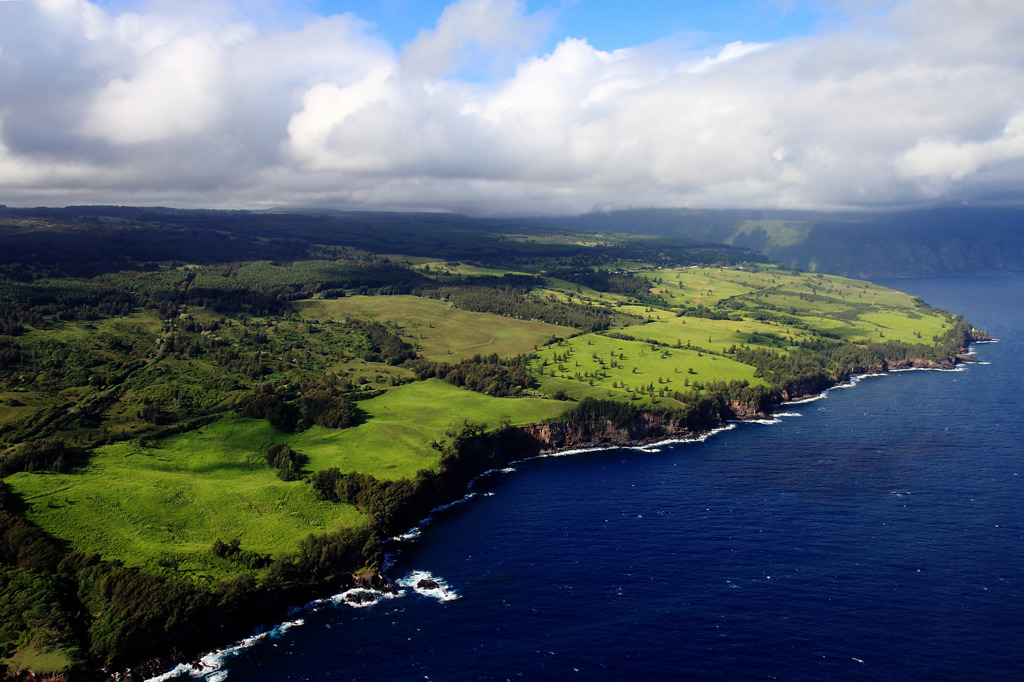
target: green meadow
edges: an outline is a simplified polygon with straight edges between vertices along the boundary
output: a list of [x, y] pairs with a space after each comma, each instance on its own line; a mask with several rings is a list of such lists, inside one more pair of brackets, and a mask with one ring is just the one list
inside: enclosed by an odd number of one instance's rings
[[745, 319], [736, 321], [673, 316], [646, 324], [626, 327], [618, 331], [640, 340], [653, 340], [661, 344], [689, 346], [720, 352], [734, 345], [744, 345], [786, 348], [799, 330], [790, 329], [778, 323], [768, 323]]
[[652, 293], [659, 295], [672, 306], [694, 306], [703, 305], [709, 307], [725, 299], [750, 292], [752, 288], [759, 288], [765, 286], [765, 279], [763, 273], [732, 268], [686, 268], [682, 269], [662, 269], [637, 273], [652, 281]]
[[299, 540], [311, 533], [320, 534], [364, 522], [354, 507], [317, 501], [304, 482], [282, 482], [263, 459], [268, 446], [286, 439], [265, 421], [229, 417], [197, 430], [151, 443], [125, 441], [95, 449], [87, 465], [70, 473], [35, 472], [14, 474], [5, 481], [28, 505], [26, 516], [52, 535], [70, 542], [75, 550], [121, 559], [127, 565], [170, 568], [197, 579], [222, 577], [234, 570], [227, 562], [214, 557], [210, 551], [213, 540], [238, 538], [245, 549], [275, 556], [295, 549]]
[[[929, 342], [945, 333], [947, 314], [921, 305], [915, 298], [903, 293], [868, 283], [830, 275], [802, 273], [773, 267], [760, 266], [749, 268], [707, 268], [663, 269], [639, 273], [652, 281], [652, 292], [660, 296], [670, 307], [726, 304], [734, 318], [752, 315], [796, 318], [803, 332], [785, 321], [776, 323], [787, 330], [785, 335], [797, 340], [802, 336], [822, 332], [853, 342], [862, 343], [884, 339], [913, 343]], [[720, 342], [760, 344], [741, 338], [743, 332], [779, 334], [779, 330], [747, 329], [728, 340], [708, 329], [712, 348]], [[641, 336], [636, 328], [630, 328], [629, 334]], [[643, 338], [662, 338], [645, 334]], [[754, 323], [747, 317], [743, 324]], [[684, 318], [687, 324], [692, 324], [692, 319]]]
[[7, 660], [8, 664], [15, 670], [32, 670], [35, 674], [44, 675], [58, 673], [69, 668], [75, 662], [68, 651], [59, 648], [51, 650], [45, 647], [37, 645], [31, 645], [18, 651]]
[[310, 457], [308, 469], [312, 471], [335, 467], [344, 472], [357, 471], [383, 479], [413, 478], [420, 469], [432, 469], [438, 462], [439, 452], [429, 445], [432, 440], [444, 440], [446, 431], [460, 428], [466, 421], [496, 427], [504, 420], [514, 425], [533, 423], [556, 417], [570, 407], [568, 403], [540, 398], [496, 398], [460, 389], [436, 379], [430, 379], [393, 388], [381, 395], [357, 404], [368, 416], [363, 424], [342, 430], [331, 430], [316, 426], [286, 439], [291, 447]]
[[420, 469], [433, 469], [441, 454], [429, 445], [432, 440], [444, 441], [446, 431], [470, 422], [525, 424], [556, 417], [569, 407], [568, 403], [537, 398], [505, 399], [474, 394], [434, 379], [393, 388], [380, 396], [357, 403], [367, 416], [364, 424], [337, 431], [316, 426], [296, 434], [281, 433], [264, 421], [230, 416], [194, 431], [153, 442], [125, 441], [95, 449], [87, 465], [70, 473], [16, 473], [5, 480], [27, 504], [26, 516], [52, 535], [70, 541], [74, 549], [157, 570], [168, 569], [199, 579], [224, 577], [235, 570], [226, 560], [215, 558], [209, 550], [214, 539], [239, 539], [244, 549], [274, 556], [294, 550], [301, 538], [361, 524], [366, 520], [353, 506], [317, 501], [306, 482], [282, 482], [264, 460], [268, 447], [284, 442], [309, 457], [307, 472], [333, 467], [370, 474], [381, 479], [413, 478]]
[[655, 405], [680, 405], [671, 395], [675, 392], [684, 393], [693, 390], [693, 382], [724, 381], [746, 381], [752, 384], [764, 384], [762, 380], [754, 377], [754, 367], [696, 349], [676, 348], [639, 341], [629, 341], [599, 334], [586, 334], [538, 350], [530, 364], [537, 377], [541, 390], [550, 395], [562, 391], [574, 400], [589, 397], [605, 399], [638, 401]]
[[488, 355], [495, 352], [503, 358], [518, 355], [546, 343], [551, 336], [565, 337], [577, 332], [572, 328], [535, 321], [525, 321], [489, 313], [472, 312], [455, 308], [445, 301], [406, 295], [389, 296], [353, 296], [335, 299], [319, 299], [299, 301], [293, 303], [303, 318], [313, 320], [338, 320], [350, 317], [375, 320], [390, 325], [405, 340], [417, 348], [420, 355], [433, 360], [457, 361], [478, 354]]

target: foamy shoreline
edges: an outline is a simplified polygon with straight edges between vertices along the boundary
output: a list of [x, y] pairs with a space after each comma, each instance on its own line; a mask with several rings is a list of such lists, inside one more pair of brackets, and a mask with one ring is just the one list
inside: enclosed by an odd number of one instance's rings
[[[206, 654], [193, 663], [179, 664], [166, 673], [150, 678], [145, 682], [167, 682], [178, 679], [205, 680], [209, 682], [224, 682], [231, 671], [225, 669], [227, 662], [266, 639], [277, 639], [293, 628], [305, 625], [305, 619], [296, 616], [315, 612], [328, 606], [337, 607], [366, 608], [384, 601], [406, 596], [409, 590], [445, 602], [460, 598], [457, 592], [441, 578], [426, 571], [415, 570], [393, 582], [401, 588], [391, 592], [362, 587], [352, 588], [331, 596], [314, 600], [301, 607], [293, 607], [289, 613], [294, 619], [263, 630], [230, 646]], [[668, 439], [637, 445], [606, 445], [551, 451], [511, 461], [505, 467], [490, 469], [473, 478], [467, 485], [468, 492], [459, 499], [437, 506], [408, 531], [385, 540], [385, 544], [416, 541], [420, 536], [423, 528], [431, 524], [435, 514], [489, 493], [478, 493], [472, 489], [478, 481], [494, 474], [515, 472], [516, 466], [533, 460], [621, 449], [647, 453], [659, 452], [662, 447], [692, 443], [702, 443], [716, 435], [736, 428], [738, 424], [747, 423], [770, 425], [780, 423], [782, 419], [803, 416], [797, 412], [777, 412], [773, 409], [768, 419], [743, 419], [730, 421], [693, 437]], [[914, 367], [891, 369], [884, 372], [869, 372], [852, 376], [815, 394], [780, 403], [774, 407], [785, 407], [813, 403], [828, 397], [828, 393], [834, 390], [851, 388], [864, 379], [911, 371], [957, 372], [966, 370], [966, 363], [957, 363], [952, 367]], [[394, 564], [394, 552], [386, 554], [382, 572], [386, 573]], [[357, 593], [369, 595], [369, 599], [352, 600], [348, 597]], [[438, 586], [418, 587], [425, 580]], [[997, 343], [993, 340], [973, 343]]]

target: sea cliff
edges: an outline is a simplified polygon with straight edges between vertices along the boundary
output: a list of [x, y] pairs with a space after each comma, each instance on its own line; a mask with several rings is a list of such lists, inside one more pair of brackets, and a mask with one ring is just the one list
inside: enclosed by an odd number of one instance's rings
[[[420, 524], [433, 510], [463, 497], [473, 480], [491, 470], [503, 468], [517, 461], [568, 451], [612, 447], [635, 447], [662, 441], [697, 439], [733, 421], [767, 419], [781, 403], [812, 397], [855, 376], [908, 369], [951, 369], [974, 358], [961, 354], [943, 361], [920, 359], [886, 360], [875, 365], [851, 367], [833, 377], [818, 376], [786, 386], [778, 391], [774, 405], [722, 401], [684, 417], [635, 409], [630, 419], [611, 418], [582, 421], [552, 421], [524, 426], [472, 431], [456, 438], [448, 447], [435, 473], [418, 481], [389, 515], [375, 517], [377, 539], [393, 536]], [[384, 592], [394, 588], [380, 565], [380, 547], [375, 547], [356, 563], [365, 567], [355, 571], [343, 566], [323, 575], [256, 592], [246, 606], [228, 613], [212, 609], [202, 622], [193, 623], [187, 636], [164, 642], [165, 655], [130, 661], [116, 668], [79, 668], [54, 676], [36, 676], [29, 672], [7, 677], [12, 680], [97, 680], [142, 681], [163, 673], [180, 663], [193, 661], [212, 648], [243, 639], [261, 624], [287, 621], [297, 605], [356, 587]], [[986, 333], [974, 329], [968, 341], [989, 341]]]

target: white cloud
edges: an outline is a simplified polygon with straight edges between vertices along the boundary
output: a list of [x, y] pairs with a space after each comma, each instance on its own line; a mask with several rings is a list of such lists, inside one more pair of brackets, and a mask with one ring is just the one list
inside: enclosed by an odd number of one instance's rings
[[402, 66], [407, 72], [436, 76], [442, 76], [452, 71], [466, 67], [473, 61], [496, 61], [500, 65], [527, 52], [549, 28], [550, 13], [525, 14], [521, 0], [457, 0], [444, 10], [435, 28], [422, 30], [403, 51]]
[[82, 132], [87, 136], [101, 138], [115, 145], [139, 144], [195, 135], [213, 126], [220, 113], [224, 64], [221, 46], [208, 36], [177, 37], [169, 43], [153, 50], [142, 59], [137, 72], [130, 79], [116, 78], [100, 90], [91, 105], [82, 126]]
[[895, 166], [905, 178], [924, 180], [932, 192], [936, 192], [935, 181], [946, 184], [961, 180], [976, 172], [983, 167], [1010, 160], [1024, 160], [1024, 111], [1010, 120], [998, 137], [982, 141], [958, 141], [947, 139], [925, 138], [898, 159]]
[[165, 203], [249, 206], [294, 204], [454, 210], [488, 213], [573, 212], [616, 206], [732, 206], [835, 207], [905, 204], [1019, 192], [1024, 145], [1024, 4], [1007, 0], [906, 0], [881, 13], [877, 4], [831, 32], [767, 45], [733, 42], [701, 53], [667, 49], [665, 42], [605, 53], [581, 37], [565, 38], [547, 55], [532, 52], [536, 39], [550, 29], [549, 15], [529, 15], [512, 0], [460, 0], [400, 52], [373, 36], [371, 27], [352, 15], [313, 17], [303, 14], [255, 20], [232, 4], [166, 1], [132, 13], [110, 15], [86, 0], [41, 0], [34, 2], [0, 2], [0, 199], [6, 203]]

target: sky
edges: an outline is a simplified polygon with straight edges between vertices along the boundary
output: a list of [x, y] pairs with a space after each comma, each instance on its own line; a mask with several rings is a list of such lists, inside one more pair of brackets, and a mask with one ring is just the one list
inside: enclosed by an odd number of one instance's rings
[[120, 204], [220, 208], [319, 208], [439, 211], [495, 216], [570, 215], [593, 211], [653, 207], [728, 208], [877, 209], [950, 204], [1022, 204], [1024, 198], [1024, 3], [1018, 0], [683, 0], [677, 2], [588, 0], [282, 0], [0, 0], [0, 205]]

